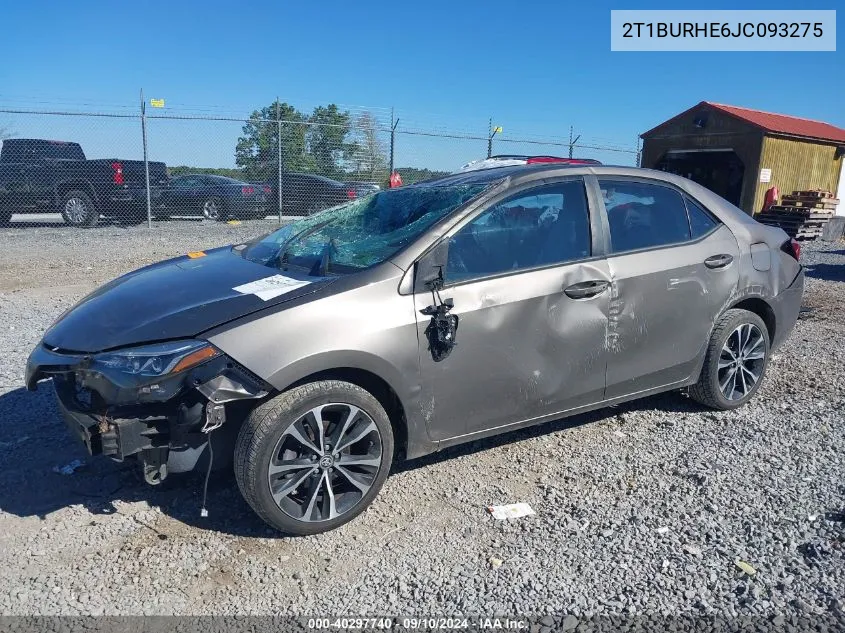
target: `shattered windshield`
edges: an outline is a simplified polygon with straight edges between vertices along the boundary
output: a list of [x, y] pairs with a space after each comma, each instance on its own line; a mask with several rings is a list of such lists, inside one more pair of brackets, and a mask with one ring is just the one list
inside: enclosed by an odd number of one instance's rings
[[290, 266], [306, 269], [312, 274], [346, 273], [369, 267], [384, 261], [409, 244], [431, 226], [487, 188], [488, 183], [481, 184], [441, 186], [413, 186], [377, 192], [291, 223], [249, 245], [241, 251], [244, 258], [261, 264], [283, 268]]

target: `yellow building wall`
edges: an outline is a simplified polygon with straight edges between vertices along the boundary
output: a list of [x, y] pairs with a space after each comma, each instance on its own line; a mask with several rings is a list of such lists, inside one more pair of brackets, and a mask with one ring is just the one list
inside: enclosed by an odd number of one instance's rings
[[[762, 208], [766, 191], [773, 186], [777, 187], [781, 196], [790, 194], [796, 190], [824, 189], [835, 193], [837, 189], [843, 157], [835, 158], [836, 145], [767, 136], [763, 140], [762, 152], [757, 173], [749, 176], [756, 178], [756, 184], [753, 207], [754, 212], [758, 213]], [[760, 182], [760, 173], [761, 169], [771, 169], [771, 181], [767, 183]]]

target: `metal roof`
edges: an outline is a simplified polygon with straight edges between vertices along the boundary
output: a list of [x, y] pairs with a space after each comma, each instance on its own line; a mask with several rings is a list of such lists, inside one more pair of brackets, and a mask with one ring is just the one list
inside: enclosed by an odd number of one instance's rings
[[841, 143], [845, 143], [845, 129], [840, 128], [824, 122], [782, 114], [773, 113], [736, 106], [721, 104], [707, 101], [703, 101], [698, 104], [676, 116], [644, 133], [640, 136], [646, 137], [667, 123], [696, 110], [705, 107], [725, 113], [771, 133], [776, 133]]

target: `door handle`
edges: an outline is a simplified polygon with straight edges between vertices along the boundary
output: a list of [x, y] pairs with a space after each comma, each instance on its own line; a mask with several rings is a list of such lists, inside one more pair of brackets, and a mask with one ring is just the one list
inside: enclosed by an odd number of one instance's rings
[[590, 298], [602, 293], [608, 288], [609, 282], [605, 280], [592, 280], [574, 284], [564, 289], [564, 293], [571, 298], [578, 299]]
[[714, 269], [723, 268], [729, 265], [733, 260], [733, 256], [726, 254], [719, 254], [707, 258], [704, 262], [705, 266], [709, 268]]

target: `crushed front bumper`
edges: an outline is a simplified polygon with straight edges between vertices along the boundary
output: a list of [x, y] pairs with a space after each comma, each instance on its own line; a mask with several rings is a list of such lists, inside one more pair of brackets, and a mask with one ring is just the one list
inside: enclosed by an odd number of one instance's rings
[[[195, 467], [209, 439], [209, 432], [223, 426], [227, 432], [220, 435], [227, 436], [236, 431], [237, 417], [227, 416], [227, 408], [232, 409], [240, 401], [263, 398], [273, 388], [223, 354], [183, 372], [134, 386], [121, 381], [121, 377], [107, 375], [90, 369], [91, 355], [63, 353], [40, 344], [31, 354], [27, 364], [26, 383], [28, 389], [33, 390], [40, 379], [52, 378], [59, 409], [66, 425], [73, 435], [83, 442], [91, 455], [104, 455], [117, 460], [136, 459], [143, 464], [145, 478], [150, 483], [159, 483], [171, 472], [190, 470]], [[227, 426], [227, 418], [233, 418]]]

